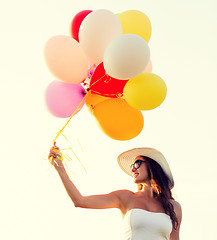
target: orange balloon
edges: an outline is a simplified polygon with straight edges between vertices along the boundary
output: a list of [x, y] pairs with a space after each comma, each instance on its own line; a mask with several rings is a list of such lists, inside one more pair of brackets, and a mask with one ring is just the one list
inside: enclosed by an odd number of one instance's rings
[[112, 98], [102, 96], [97, 94], [91, 93], [91, 92], [90, 90], [87, 94], [85, 103], [90, 113], [92, 113], [93, 109], [95, 106], [97, 104], [101, 102]]
[[129, 140], [135, 137], [142, 131], [144, 123], [144, 119], [141, 111], [136, 109], [132, 107], [123, 99], [118, 98], [116, 99], [110, 99], [96, 104], [93, 110], [93, 114], [96, 118], [101, 128], [105, 134], [112, 138], [116, 140]]

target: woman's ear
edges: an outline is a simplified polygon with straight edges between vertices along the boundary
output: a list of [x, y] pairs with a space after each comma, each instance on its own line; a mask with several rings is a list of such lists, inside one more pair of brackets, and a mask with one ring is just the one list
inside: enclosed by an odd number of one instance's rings
[[138, 188], [138, 191], [141, 191], [143, 187], [143, 185], [141, 184], [137, 184]]

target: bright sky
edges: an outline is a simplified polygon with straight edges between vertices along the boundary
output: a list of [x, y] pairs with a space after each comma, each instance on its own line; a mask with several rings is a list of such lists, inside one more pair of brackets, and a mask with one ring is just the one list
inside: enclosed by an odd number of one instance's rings
[[[153, 65], [153, 72], [162, 77], [167, 84], [168, 92], [167, 98], [161, 106], [151, 111], [144, 112], [145, 125], [141, 134], [132, 140], [123, 142], [110, 139], [99, 129], [95, 121], [85, 107], [73, 118], [65, 132], [73, 148], [87, 169], [87, 175], [75, 159], [69, 166], [69, 175], [83, 194], [92, 194], [105, 193], [119, 189], [136, 189], [131, 179], [120, 170], [116, 161], [117, 155], [123, 151], [135, 147], [148, 146], [156, 148], [163, 152], [170, 164], [175, 180], [174, 197], [183, 207], [183, 220], [181, 230], [181, 239], [212, 239], [216, 235], [217, 193], [216, 188], [217, 176], [216, 172], [217, 100], [216, 48], [217, 36], [216, 28], [217, 24], [217, 2], [213, 0], [193, 0], [189, 1], [163, 0], [150, 1], [146, 0], [106, 2], [98, 1], [39, 0], [39, 1], [16, 0], [0, 3], [0, 50], [1, 156], [0, 180], [1, 184], [0, 211], [0, 238], [5, 240], [20, 239], [24, 240], [91, 239], [122, 239], [122, 219], [118, 210], [91, 210], [74, 208], [63, 187], [56, 173], [44, 159], [52, 143], [53, 139], [66, 120], [53, 117], [46, 109], [44, 101], [44, 92], [48, 84], [55, 79], [46, 68], [43, 58], [43, 46], [50, 37], [61, 34], [68, 35], [71, 20], [77, 12], [87, 9], [107, 9], [117, 13], [127, 10], [136, 9], [146, 13], [151, 20], [153, 31], [149, 46]], [[68, 146], [61, 138], [59, 144]]]

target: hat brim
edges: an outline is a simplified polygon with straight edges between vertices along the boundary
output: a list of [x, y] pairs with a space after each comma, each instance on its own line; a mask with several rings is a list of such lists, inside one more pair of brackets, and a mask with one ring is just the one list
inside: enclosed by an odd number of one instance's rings
[[153, 148], [136, 148], [129, 150], [122, 153], [118, 156], [117, 160], [120, 167], [125, 173], [131, 176], [132, 176], [130, 169], [130, 166], [135, 162], [135, 158], [138, 156], [145, 156], [150, 158], [157, 162], [161, 167], [169, 179], [169, 185], [170, 189], [173, 188], [174, 184], [174, 180], [168, 163], [162, 153], [157, 150]]

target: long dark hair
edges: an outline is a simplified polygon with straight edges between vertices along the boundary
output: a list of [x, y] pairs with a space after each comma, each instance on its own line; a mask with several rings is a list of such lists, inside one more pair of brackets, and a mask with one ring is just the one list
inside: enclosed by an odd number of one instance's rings
[[165, 211], [165, 213], [169, 215], [172, 221], [173, 227], [175, 229], [177, 228], [178, 224], [178, 220], [174, 210], [173, 204], [169, 201], [172, 199], [175, 200], [172, 196], [171, 190], [169, 186], [169, 179], [161, 167], [157, 162], [152, 159], [145, 156], [141, 156], [145, 161], [147, 163], [148, 169], [148, 175], [151, 182], [151, 185], [153, 189], [153, 193], [155, 198], [160, 200]]

